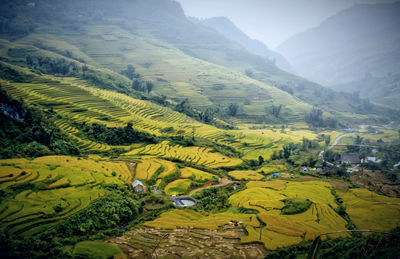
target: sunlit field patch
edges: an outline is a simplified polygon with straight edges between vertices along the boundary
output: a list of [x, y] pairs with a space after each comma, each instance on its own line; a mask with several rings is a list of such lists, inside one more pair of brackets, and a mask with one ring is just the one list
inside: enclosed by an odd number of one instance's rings
[[238, 171], [233, 171], [229, 172], [229, 176], [233, 177], [234, 179], [241, 180], [259, 180], [263, 178], [264, 178], [264, 176], [260, 174], [255, 171], [251, 170], [243, 171], [236, 170]]
[[348, 191], [338, 191], [338, 195], [342, 198], [347, 212], [353, 221], [357, 228], [364, 229], [368, 229], [376, 231], [387, 231], [395, 227], [400, 225], [400, 198], [393, 198], [380, 195], [374, 193], [365, 189], [351, 189]]
[[123, 155], [128, 157], [132, 155], [152, 155], [167, 158], [180, 160], [195, 163], [201, 165], [207, 166], [212, 168], [216, 168], [226, 166], [226, 167], [239, 165], [243, 161], [237, 158], [232, 158], [228, 157], [216, 152], [211, 152], [210, 148], [196, 147], [186, 147], [179, 145], [171, 146], [168, 141], [164, 141], [158, 144], [150, 144], [142, 148], [133, 150]]
[[9, 187], [17, 187], [21, 184], [26, 184], [30, 189], [19, 191], [15, 196], [3, 201], [0, 211], [0, 219], [3, 229], [12, 234], [29, 236], [40, 232], [56, 224], [61, 220], [85, 208], [94, 200], [107, 194], [106, 190], [99, 188], [103, 184], [115, 184], [122, 185], [126, 183], [126, 180], [131, 179], [130, 172], [125, 163], [121, 162], [105, 162], [66, 156], [52, 156], [48, 157], [41, 157], [31, 161], [24, 159], [12, 159], [0, 160], [0, 189], [5, 190]]
[[209, 181], [214, 179], [215, 181], [217, 178], [217, 177], [209, 173], [193, 168], [189, 167], [185, 167], [185, 168], [180, 169], [181, 173], [181, 177], [186, 178], [192, 178], [197, 181]]
[[286, 182], [281, 180], [274, 180], [270, 181], [251, 181], [246, 184], [246, 187], [249, 188], [259, 187], [275, 189], [276, 190], [283, 190], [286, 186]]
[[191, 180], [189, 179], [179, 179], [170, 183], [166, 186], [164, 190], [165, 194], [170, 195], [177, 195], [185, 193], [190, 188], [191, 184]]

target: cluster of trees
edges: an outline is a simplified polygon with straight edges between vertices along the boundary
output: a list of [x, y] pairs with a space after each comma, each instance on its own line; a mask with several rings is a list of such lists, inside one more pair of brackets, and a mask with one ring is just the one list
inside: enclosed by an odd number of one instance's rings
[[[15, 82], [28, 82], [30, 81], [32, 77], [31, 76], [20, 72], [9, 65], [0, 62], [0, 78], [10, 81]], [[1, 61], [1, 57], [0, 59]]]
[[140, 78], [140, 74], [136, 72], [136, 70], [134, 66], [130, 64], [129, 64], [125, 70], [121, 71], [121, 74], [126, 76], [127, 77], [131, 80], [134, 80], [136, 78]]
[[96, 236], [100, 238], [107, 236], [115, 235], [120, 233], [120, 227], [128, 223], [137, 217], [141, 211], [142, 205], [139, 201], [138, 197], [130, 191], [124, 191], [116, 185], [112, 185], [107, 188], [112, 190], [112, 194], [98, 199], [89, 205], [90, 206], [83, 211], [75, 214], [68, 218], [64, 223], [59, 225], [57, 229], [57, 236], [67, 237], [76, 236]]
[[314, 105], [312, 109], [308, 114], [305, 115], [305, 121], [309, 124], [314, 127], [318, 127], [337, 128], [338, 126], [338, 120], [332, 117], [324, 118], [323, 115], [323, 111]]
[[220, 188], [213, 188], [205, 189], [201, 191], [194, 194], [193, 197], [199, 201], [199, 206], [198, 204], [199, 209], [206, 211], [213, 212], [219, 212], [225, 210], [230, 207], [228, 200], [231, 195], [236, 192], [242, 189], [244, 187], [239, 187], [235, 189], [231, 186]]
[[275, 118], [279, 118], [282, 108], [282, 104], [278, 105], [272, 105], [270, 109], [270, 112]]
[[[147, 91], [148, 95], [154, 88], [154, 83], [150, 81], [144, 81], [141, 79], [141, 75], [137, 72], [136, 71], [135, 67], [131, 64], [129, 64], [126, 69], [120, 72], [120, 74], [125, 76], [131, 80], [132, 80], [132, 88], [137, 91], [146, 93]], [[163, 97], [164, 101], [165, 102], [167, 97]]]
[[317, 155], [314, 153], [317, 153], [319, 149], [319, 144], [317, 140], [310, 140], [306, 138], [303, 138], [301, 143], [291, 143], [284, 145], [282, 149], [278, 151], [274, 151], [271, 157], [272, 160], [281, 159], [285, 159], [289, 162], [293, 164], [297, 164], [299, 163], [303, 165], [313, 167], [317, 165], [318, 159]]
[[312, 204], [312, 201], [308, 200], [310, 199], [300, 198], [287, 198], [289, 199], [284, 199], [283, 201], [285, 205], [282, 207], [281, 214], [286, 215], [298, 214], [304, 212], [308, 210]]
[[[56, 76], [71, 76], [83, 79], [93, 85], [103, 89], [113, 90], [122, 93], [138, 98], [141, 95], [131, 89], [133, 88], [138, 91], [149, 92], [154, 88], [154, 84], [150, 82], [144, 82], [139, 79], [135, 79], [131, 85], [130, 81], [122, 77], [109, 72], [89, 68], [86, 64], [81, 64], [77, 62], [67, 60], [63, 58], [54, 58], [39, 56], [32, 56], [28, 55], [25, 62], [31, 69], [39, 73], [55, 75]], [[19, 72], [18, 78], [27, 82], [26, 75], [21, 76]], [[71, 51], [66, 51], [62, 54], [72, 56]], [[139, 89], [135, 89], [135, 84], [139, 84], [141, 88]], [[19, 71], [15, 71], [12, 75], [17, 73]], [[8, 68], [6, 72], [9, 72], [10, 68]]]
[[0, 143], [1, 147], [0, 154], [0, 158], [21, 157], [33, 157], [56, 154], [71, 155], [78, 155], [79, 153], [76, 143], [70, 140], [67, 135], [63, 134], [52, 122], [53, 113], [49, 111], [45, 113], [38, 109], [26, 106], [21, 102], [11, 98], [4, 90], [0, 89]]
[[99, 124], [95, 123], [91, 124], [81, 123], [83, 124], [75, 124], [79, 130], [79, 134], [86, 138], [96, 142], [102, 143], [110, 145], [129, 145], [133, 143], [141, 142], [152, 143], [157, 143], [157, 138], [154, 136], [144, 132], [137, 131], [132, 128], [133, 124], [129, 123], [124, 127], [114, 128]]
[[239, 110], [239, 105], [236, 103], [230, 103], [228, 107], [228, 115], [233, 116], [233, 117], [236, 116]]
[[137, 91], [143, 92], [147, 92], [149, 94], [154, 88], [154, 84], [150, 81], [143, 81], [139, 79], [135, 79], [132, 84], [132, 88]]
[[66, 76], [76, 76], [80, 73], [84, 73], [88, 70], [87, 66], [79, 66], [76, 62], [68, 61], [63, 58], [58, 58], [54, 59], [49, 57], [36, 56], [32, 56], [28, 55], [26, 58], [26, 64], [31, 68], [35, 69], [42, 73], [47, 74]]
[[350, 94], [350, 98], [352, 99], [356, 111], [362, 114], [365, 113], [371, 112], [373, 109], [374, 108], [372, 104], [369, 99], [370, 98], [360, 98], [360, 93], [361, 92], [357, 91]]
[[[317, 254], [318, 258], [387, 258], [396, 258], [398, 255], [398, 245], [400, 241], [400, 227], [394, 229], [388, 233], [376, 233], [369, 235], [361, 236], [357, 236], [350, 239], [348, 238], [341, 238], [329, 239], [322, 241]], [[280, 248], [269, 253], [265, 258], [269, 259], [288, 258], [299, 258], [297, 257], [311, 258], [313, 247], [311, 242], [304, 242], [298, 245], [285, 248]]]

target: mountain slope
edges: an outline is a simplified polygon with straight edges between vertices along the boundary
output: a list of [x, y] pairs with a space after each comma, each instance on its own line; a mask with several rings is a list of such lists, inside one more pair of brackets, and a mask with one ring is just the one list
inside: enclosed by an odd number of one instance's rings
[[387, 76], [377, 77], [372, 76], [368, 75], [364, 78], [358, 81], [354, 81], [347, 83], [336, 85], [335, 84], [334, 89], [338, 91], [349, 92], [353, 92], [363, 98], [368, 98], [378, 103], [389, 105], [398, 109], [400, 109], [400, 104], [398, 100], [400, 99], [400, 73], [394, 74], [389, 73]]
[[[361, 91], [361, 93], [370, 91], [356, 86], [361, 81], [372, 77], [381, 78], [400, 73], [400, 35], [399, 31], [400, 25], [400, 2], [388, 4], [356, 5], [329, 18], [317, 27], [292, 37], [277, 48], [289, 61], [300, 75], [323, 84], [332, 86], [343, 84], [350, 86], [352, 82], [356, 82], [352, 89]], [[372, 99], [375, 95], [361, 95]], [[384, 94], [384, 89], [380, 92]]]
[[[366, 110], [362, 101], [353, 99], [350, 95], [340, 94], [278, 69], [274, 64], [267, 59], [250, 53], [238, 44], [227, 39], [213, 30], [191, 22], [185, 17], [181, 8], [177, 3], [165, 0], [102, 1], [41, 1], [33, 5], [21, 0], [1, 4], [1, 8], [8, 11], [8, 16], [2, 15], [3, 27], [0, 54], [3, 60], [17, 65], [28, 66], [28, 55], [36, 61], [40, 57], [54, 59], [65, 59], [79, 67], [88, 66], [91, 73], [84, 76], [94, 85], [106, 81], [100, 87], [121, 92], [143, 98], [164, 95], [175, 102], [185, 104], [187, 99], [191, 105], [202, 111], [211, 111], [217, 116], [233, 122], [259, 122], [264, 123], [288, 121], [302, 121], [313, 105], [317, 105], [325, 111], [325, 116], [334, 116], [339, 119], [354, 120], [379, 120], [394, 113], [389, 110], [369, 103]], [[125, 70], [130, 63], [141, 76], [142, 81], [152, 80], [155, 89], [150, 93], [139, 96], [132, 88], [135, 81], [116, 73]], [[273, 105], [283, 105], [283, 110], [279, 118], [275, 118], [270, 112]], [[238, 109], [234, 114], [229, 111], [230, 104], [236, 104]], [[351, 113], [364, 114], [356, 117]]]
[[228, 18], [224, 17], [216, 17], [202, 20], [190, 17], [190, 20], [196, 23], [198, 23], [211, 28], [232, 41], [236, 42], [244, 47], [249, 51], [254, 54], [261, 56], [266, 57], [274, 61], [277, 66], [283, 70], [290, 72], [293, 72], [293, 69], [284, 57], [278, 53], [270, 50], [265, 44], [260, 41], [251, 39], [243, 32], [232, 23]]

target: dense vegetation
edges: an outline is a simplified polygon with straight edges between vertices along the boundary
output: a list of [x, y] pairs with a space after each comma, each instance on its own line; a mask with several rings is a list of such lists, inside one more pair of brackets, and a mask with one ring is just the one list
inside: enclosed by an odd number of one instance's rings
[[69, 139], [66, 135], [60, 132], [59, 128], [52, 123], [53, 112], [50, 110], [43, 112], [39, 109], [34, 107], [28, 107], [21, 102], [12, 98], [2, 89], [0, 89], [0, 144], [2, 148], [0, 151], [0, 158], [21, 157], [32, 157], [56, 154], [66, 154], [79, 155], [79, 150], [74, 142]]
[[231, 195], [239, 190], [243, 189], [243, 186], [238, 186], [236, 189], [231, 186], [227, 186], [229, 187], [217, 188], [218, 187], [213, 188], [205, 189], [201, 191], [194, 194], [192, 197], [199, 201], [199, 208], [205, 211], [214, 212], [219, 212], [224, 210], [230, 207], [228, 200]]
[[281, 213], [285, 215], [296, 214], [303, 212], [309, 209], [312, 203], [309, 199], [299, 198], [290, 198], [292, 199], [287, 199], [283, 200], [284, 204], [285, 204], [282, 208]]
[[[351, 239], [335, 239], [323, 241], [317, 254], [317, 258], [396, 258], [398, 255], [398, 244], [400, 241], [400, 229], [396, 228], [388, 233], [375, 233], [375, 234], [358, 237], [354, 237]], [[265, 258], [271, 259], [290, 258], [302, 258], [311, 254], [311, 243], [305, 243], [296, 246], [280, 249], [269, 253]]]
[[124, 128], [111, 128], [104, 125], [94, 123], [89, 125], [83, 122], [80, 126], [79, 123], [77, 126], [80, 130], [82, 136], [93, 141], [110, 145], [118, 146], [119, 145], [129, 145], [133, 143], [143, 143], [141, 142], [150, 143], [156, 143], [156, 138], [153, 136], [144, 132], [136, 131], [132, 128], [132, 123], [128, 123]]
[[102, 187], [111, 192], [108, 196], [96, 200], [87, 208], [73, 215], [53, 228], [51, 228], [33, 237], [20, 237], [8, 235], [2, 231], [0, 248], [1, 258], [14, 258], [18, 257], [33, 258], [43, 258], [47, 257], [67, 258], [71, 257], [71, 251], [66, 251], [62, 248], [67, 245], [72, 245], [80, 241], [85, 240], [101, 239], [112, 236], [119, 235], [124, 231], [124, 227], [137, 218], [141, 212], [143, 206], [139, 200], [140, 198], [124, 187], [113, 185]]

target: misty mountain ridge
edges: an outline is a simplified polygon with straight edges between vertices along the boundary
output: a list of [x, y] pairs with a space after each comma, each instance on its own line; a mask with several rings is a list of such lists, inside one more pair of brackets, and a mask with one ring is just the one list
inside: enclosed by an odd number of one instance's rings
[[193, 17], [188, 17], [192, 22], [206, 26], [216, 31], [227, 38], [243, 46], [249, 51], [254, 54], [261, 56], [266, 57], [274, 61], [275, 63], [280, 69], [293, 73], [293, 69], [288, 62], [283, 56], [278, 53], [271, 50], [261, 41], [252, 39], [237, 27], [229, 18], [225, 17], [217, 17], [205, 19], [200, 19]]
[[[152, 95], [165, 96], [178, 103], [187, 102], [200, 111], [214, 110], [227, 120], [239, 122], [256, 122], [260, 123], [286, 121], [304, 121], [304, 115], [311, 111], [313, 106], [319, 106], [324, 112], [325, 116], [352, 121], [360, 119], [353, 114], [374, 114], [370, 117], [362, 116], [363, 119], [376, 121], [395, 114], [389, 110], [347, 94], [341, 94], [279, 69], [270, 59], [253, 54], [240, 45], [206, 26], [195, 24], [187, 19], [180, 5], [173, 1], [162, 0], [108, 1], [41, 1], [33, 5], [26, 1], [20, 0], [1, 4], [2, 10], [10, 10], [1, 15], [2, 40], [0, 45], [3, 60], [17, 66], [27, 66], [27, 54], [36, 59], [40, 57], [51, 59], [67, 58], [80, 66], [88, 65], [104, 76], [114, 80], [100, 87], [131, 93], [131, 81], [125, 76], [118, 74], [126, 70], [128, 65], [132, 65], [143, 81], [154, 81], [154, 89]], [[283, 106], [281, 117], [271, 115], [271, 107]], [[238, 106], [234, 116], [227, 116], [226, 112], [232, 103]], [[91, 82], [99, 82], [98, 78], [92, 78]]]
[[[384, 104], [396, 104], [400, 95], [400, 87], [394, 87], [393, 91], [386, 91], [386, 87], [393, 88], [393, 81], [398, 79], [400, 64], [400, 2], [395, 3], [375, 4], [358, 4], [329, 18], [316, 27], [305, 32], [295, 35], [279, 46], [277, 50], [285, 56], [300, 75], [338, 90], [349, 91], [360, 91], [362, 97], [367, 97]], [[369, 81], [368, 78], [380, 78], [379, 83]], [[385, 86], [381, 81], [391, 81], [390, 86]]]

